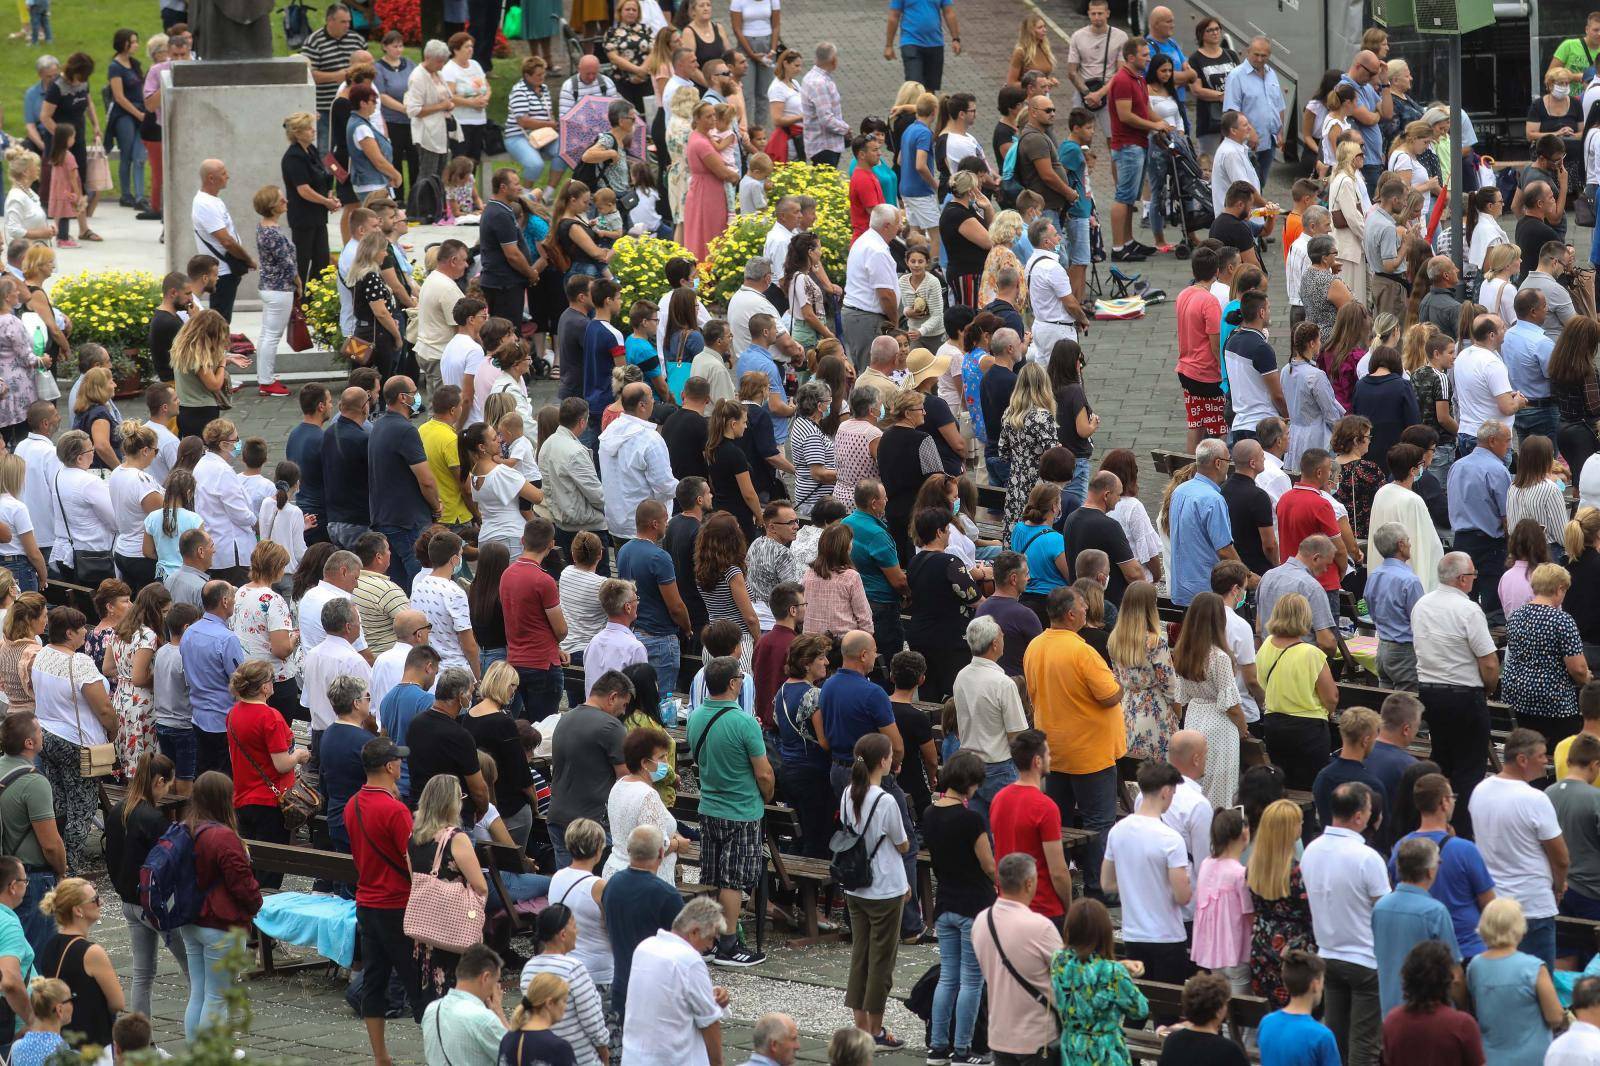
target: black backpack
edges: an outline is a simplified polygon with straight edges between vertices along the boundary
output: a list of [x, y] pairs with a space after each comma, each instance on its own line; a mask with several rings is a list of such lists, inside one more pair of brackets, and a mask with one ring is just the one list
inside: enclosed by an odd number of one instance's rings
[[433, 225], [444, 215], [445, 195], [441, 180], [435, 175], [429, 175], [414, 182], [406, 209], [408, 219], [419, 225]]
[[292, 50], [299, 50], [312, 31], [312, 27], [305, 4], [295, 0], [285, 8], [282, 21], [287, 47]]
[[[866, 845], [864, 835], [851, 829], [841, 821], [841, 828], [835, 831], [830, 841], [831, 860], [830, 872], [835, 881], [845, 890], [866, 889], [872, 882], [871, 863], [874, 855], [887, 838], [887, 834], [881, 837], [875, 846], [869, 850]], [[881, 792], [860, 822], [863, 830], [869, 825], [875, 810], [886, 794]]]

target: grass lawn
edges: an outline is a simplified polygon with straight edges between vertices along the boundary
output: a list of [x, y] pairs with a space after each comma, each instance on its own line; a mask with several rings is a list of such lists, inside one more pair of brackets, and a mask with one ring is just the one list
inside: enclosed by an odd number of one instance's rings
[[[160, 30], [159, 0], [54, 0], [52, 15], [53, 42], [34, 47], [25, 38], [13, 39], [8, 35], [19, 25], [26, 31], [27, 13], [18, 0], [10, 0], [11, 7], [0, 9], [0, 124], [15, 140], [24, 137], [23, 95], [35, 82], [34, 65], [38, 56], [47, 52], [63, 60], [74, 52], [83, 51], [95, 58], [96, 68], [91, 84], [94, 107], [104, 121], [101, 92], [106, 80], [105, 69], [112, 55], [112, 39], [117, 28], [135, 28], [142, 40], [136, 57], [147, 67], [143, 44], [145, 37]], [[504, 118], [508, 93], [518, 75], [520, 55], [496, 62], [490, 78], [493, 89], [489, 115], [498, 121]], [[289, 55], [283, 39], [281, 14], [284, 4], [272, 16], [276, 54]], [[322, 3], [314, 0], [308, 5], [314, 26], [320, 24]], [[420, 60], [420, 48], [409, 50], [413, 59]], [[117, 168], [113, 162], [112, 175], [115, 180]]]

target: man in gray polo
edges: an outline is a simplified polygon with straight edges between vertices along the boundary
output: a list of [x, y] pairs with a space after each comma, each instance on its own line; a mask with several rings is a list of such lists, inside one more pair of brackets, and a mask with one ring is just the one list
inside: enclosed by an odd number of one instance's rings
[[1549, 241], [1540, 247], [1537, 268], [1527, 274], [1519, 287], [1519, 293], [1532, 289], [1537, 291], [1545, 298], [1546, 312], [1543, 329], [1552, 342], [1557, 340], [1566, 322], [1577, 315], [1574, 302], [1567, 288], [1557, 278], [1572, 272], [1573, 262], [1571, 248], [1559, 241]]
[[1403, 209], [1407, 189], [1404, 181], [1396, 176], [1380, 184], [1373, 211], [1368, 214], [1363, 240], [1366, 265], [1372, 275], [1370, 285], [1372, 310], [1375, 314], [1387, 311], [1393, 313], [1397, 320], [1403, 318], [1407, 294], [1402, 272], [1406, 258], [1406, 243], [1396, 226], [1395, 218]]
[[1306, 635], [1325, 651], [1332, 653], [1337, 647], [1334, 630], [1336, 624], [1327, 595], [1317, 578], [1334, 560], [1334, 545], [1330, 538], [1319, 533], [1303, 538], [1299, 545], [1298, 554], [1264, 574], [1257, 589], [1257, 631], [1262, 636], [1266, 636], [1266, 625], [1279, 598], [1288, 593], [1297, 592], [1305, 596], [1311, 607], [1313, 632]]

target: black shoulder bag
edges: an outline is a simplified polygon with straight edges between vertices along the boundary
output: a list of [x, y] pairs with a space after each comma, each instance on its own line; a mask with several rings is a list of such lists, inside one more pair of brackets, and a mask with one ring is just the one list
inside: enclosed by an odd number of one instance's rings
[[697, 768], [700, 763], [700, 754], [713, 727], [721, 717], [735, 708], [731, 707], [720, 708], [707, 724], [700, 737], [694, 746], [692, 753], [692, 761]]
[[[1059, 1030], [1061, 1021], [1052, 998], [1023, 977], [1006, 954], [1001, 943], [993, 918], [992, 906], [985, 915], [992, 942], [1002, 964], [1010, 976], [1037, 1002], [1046, 1010], [1055, 1021]], [[1056, 1057], [1054, 1045], [1059, 1041], [1059, 1037], [1045, 1046], [1045, 1057], [1052, 1060]]]

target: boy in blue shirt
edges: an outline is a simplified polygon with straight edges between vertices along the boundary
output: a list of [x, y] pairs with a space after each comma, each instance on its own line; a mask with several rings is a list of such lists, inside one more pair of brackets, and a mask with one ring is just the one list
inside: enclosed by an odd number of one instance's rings
[[1078, 196], [1068, 204], [1059, 228], [1063, 238], [1060, 257], [1075, 292], [1084, 292], [1086, 271], [1091, 258], [1091, 230], [1094, 204], [1090, 193], [1085, 148], [1092, 144], [1096, 128], [1094, 113], [1080, 107], [1072, 109], [1067, 119], [1068, 135], [1058, 146], [1058, 159], [1066, 173], [1067, 184]]
[[1283, 985], [1291, 998], [1287, 1006], [1264, 1017], [1257, 1033], [1262, 1066], [1341, 1066], [1334, 1033], [1311, 1016], [1323, 996], [1325, 964], [1317, 955], [1304, 951], [1292, 950], [1284, 953], [1281, 964]]
[[632, 332], [626, 340], [624, 350], [626, 363], [638, 366], [645, 380], [651, 387], [660, 401], [669, 404], [677, 403], [669, 389], [655, 345], [655, 339], [659, 317], [657, 305], [647, 300], [638, 300], [631, 307], [629, 316]]

